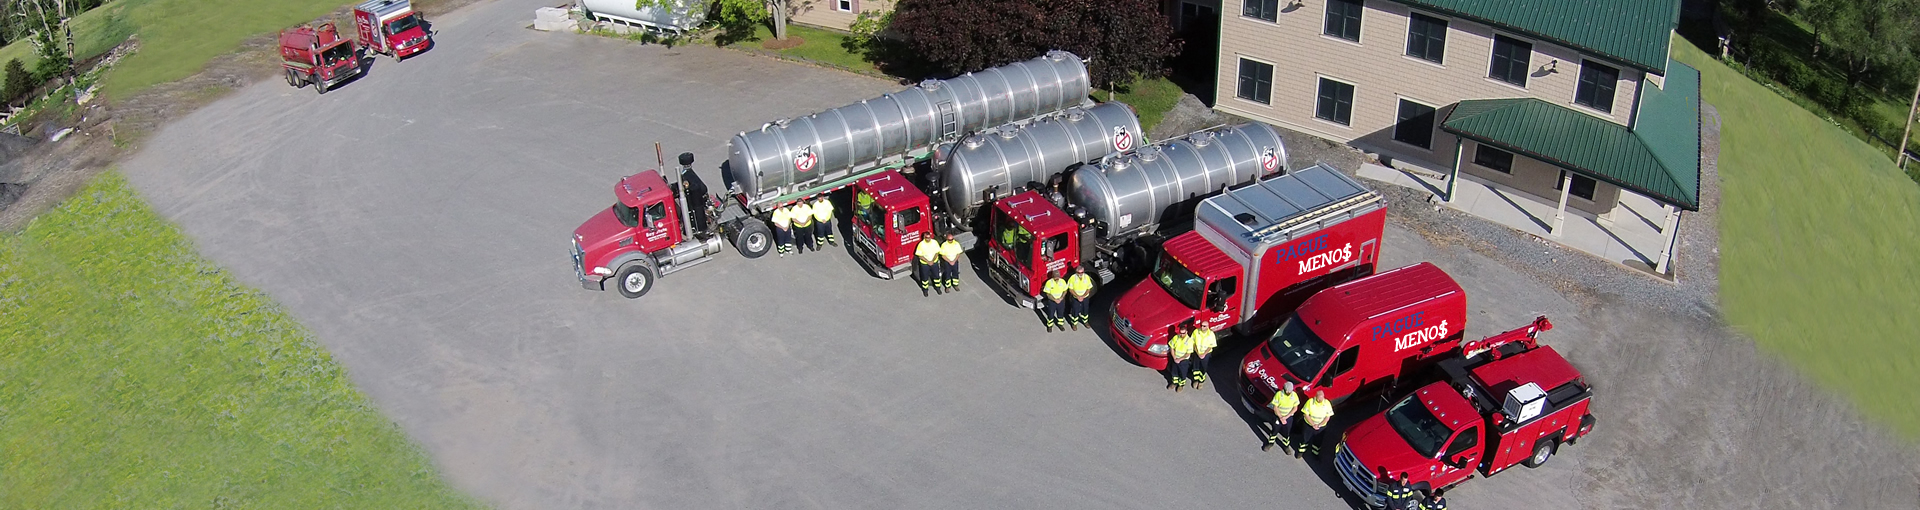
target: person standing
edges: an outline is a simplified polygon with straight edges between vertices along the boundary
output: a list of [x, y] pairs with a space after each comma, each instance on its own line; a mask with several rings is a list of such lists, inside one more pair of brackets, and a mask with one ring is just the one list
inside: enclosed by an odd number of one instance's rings
[[1070, 316], [1070, 324], [1075, 325], [1075, 330], [1079, 326], [1089, 326], [1089, 303], [1093, 286], [1092, 279], [1085, 271], [1085, 267], [1076, 265], [1074, 274], [1067, 281], [1069, 294]]
[[1217, 347], [1217, 339], [1214, 332], [1211, 328], [1203, 326], [1196, 327], [1190, 319], [1187, 327], [1195, 344], [1193, 361], [1191, 369], [1193, 380], [1193, 386], [1197, 390], [1202, 388], [1207, 379], [1206, 372], [1207, 364], [1211, 351]]
[[802, 201], [791, 206], [792, 224], [792, 229], [796, 238], [796, 246], [795, 253], [797, 254], [804, 250], [810, 249], [817, 252], [818, 248], [815, 244], [814, 231], [813, 227], [814, 217], [808, 202]]
[[777, 207], [771, 215], [771, 222], [774, 227], [778, 253], [782, 258], [793, 249], [794, 237], [790, 228], [792, 212], [791, 207]]
[[1334, 411], [1331, 402], [1324, 397], [1324, 390], [1315, 390], [1313, 398], [1309, 400], [1303, 405], [1302, 414], [1305, 422], [1306, 428], [1301, 446], [1296, 451], [1296, 456], [1311, 455], [1317, 458], [1320, 456], [1319, 440], [1321, 434], [1329, 423]]
[[1049, 332], [1066, 330], [1065, 306], [1064, 301], [1068, 286], [1064, 278], [1065, 270], [1053, 272], [1043, 284], [1042, 290], [1043, 306], [1046, 324]]
[[1294, 417], [1300, 405], [1300, 399], [1292, 381], [1286, 381], [1281, 389], [1277, 390], [1267, 406], [1275, 415], [1275, 420], [1269, 423], [1265, 445], [1262, 447], [1263, 451], [1269, 450], [1277, 444], [1283, 446], [1285, 450], [1290, 453], [1294, 450], [1293, 440], [1294, 430]]
[[1432, 491], [1434, 492], [1419, 503], [1418, 510], [1447, 510], [1447, 503], [1444, 494], [1444, 489]]
[[835, 211], [828, 194], [821, 194], [812, 204], [812, 213], [815, 223], [815, 237], [825, 243], [829, 243], [838, 246], [836, 234], [833, 228], [834, 215]]
[[1186, 383], [1189, 369], [1189, 358], [1192, 354], [1194, 345], [1190, 335], [1183, 325], [1175, 325], [1173, 334], [1168, 339], [1168, 374], [1170, 381], [1168, 385], [1178, 393]]
[[921, 238], [915, 249], [916, 275], [924, 296], [928, 295], [928, 291], [932, 288], [941, 271], [938, 266], [939, 254], [939, 244], [929, 234]]
[[943, 271], [942, 278], [939, 283], [949, 290], [956, 290], [959, 283], [959, 276], [958, 261], [964, 250], [953, 234], [949, 233], [945, 235], [945, 241], [941, 243], [939, 250]]
[[1407, 474], [1403, 472], [1396, 477], [1390, 477], [1384, 487], [1385, 510], [1417, 510], [1418, 499], [1414, 491], [1407, 482]]

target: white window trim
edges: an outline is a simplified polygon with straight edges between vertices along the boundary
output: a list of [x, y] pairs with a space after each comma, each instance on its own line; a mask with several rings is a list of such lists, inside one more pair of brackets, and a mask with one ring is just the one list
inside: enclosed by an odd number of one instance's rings
[[1360, 37], [1356, 40], [1351, 40], [1329, 34], [1326, 33], [1325, 23], [1330, 13], [1331, 6], [1334, 2], [1325, 0], [1322, 11], [1322, 15], [1320, 18], [1322, 31], [1320, 35], [1325, 38], [1336, 40], [1357, 46], [1361, 46], [1364, 39], [1364, 28], [1367, 24], [1365, 14], [1364, 14], [1367, 9], [1364, 4], [1365, 0], [1361, 0], [1362, 6], [1360, 20], [1362, 23], [1360, 29]]
[[[1348, 130], [1353, 130], [1353, 117], [1357, 112], [1361, 88], [1357, 82], [1321, 73], [1315, 73], [1315, 93], [1312, 100], [1314, 104], [1314, 114], [1310, 117], [1316, 121]], [[1344, 124], [1319, 117], [1318, 103], [1320, 88], [1320, 83], [1322, 79], [1349, 85], [1354, 89], [1350, 100], [1352, 109], [1349, 113], [1348, 123]]]
[[[1394, 116], [1395, 121], [1390, 128], [1397, 130], [1399, 122], [1398, 115], [1399, 101], [1406, 101], [1434, 109], [1436, 117], [1434, 125], [1429, 130], [1436, 133], [1440, 130], [1438, 114], [1440, 107], [1428, 102], [1396, 93], [1395, 112]], [[1437, 152], [1431, 147], [1420, 147], [1397, 139], [1397, 133], [1390, 133], [1388, 138], [1392, 142], [1405, 147], [1430, 153]], [[1430, 145], [1438, 137], [1430, 137]]]
[[1534, 67], [1532, 63], [1532, 56], [1538, 52], [1535, 48], [1540, 42], [1527, 38], [1497, 30], [1493, 30], [1494, 37], [1489, 38], [1490, 48], [1486, 57], [1490, 71], [1483, 73], [1483, 79], [1519, 90], [1529, 90], [1527, 86], [1518, 85], [1491, 77], [1491, 71], [1492, 59], [1497, 48], [1497, 42], [1496, 37], [1502, 36], [1527, 43], [1529, 47], [1527, 70], [1526, 72], [1528, 84], [1531, 85], [1536, 79], [1532, 76]]
[[[1584, 110], [1588, 113], [1612, 119], [1617, 117], [1614, 112], [1579, 103], [1578, 98], [1579, 94], [1578, 90], [1581, 84], [1581, 77], [1576, 73], [1574, 80], [1575, 92], [1566, 104]], [[1581, 62], [1579, 73], [1584, 73], [1587, 62], [1591, 61], [1615, 69], [1615, 83], [1612, 104], [1617, 111], [1619, 102], [1619, 96], [1621, 91], [1620, 82], [1620, 77], [1623, 72], [1621, 67], [1595, 59], [1589, 57], [1579, 53]]]
[[[1272, 62], [1238, 53], [1234, 53], [1237, 59], [1235, 63], [1235, 92], [1232, 98], [1246, 103], [1267, 108], [1273, 108], [1275, 78], [1280, 68]], [[1247, 60], [1266, 65], [1271, 68], [1268, 81], [1270, 86], [1268, 102], [1264, 103], [1239, 96], [1239, 60]]]
[[[854, 0], [833, 0], [833, 10], [839, 12], [853, 12], [853, 8]], [[845, 2], [848, 7], [844, 8], [840, 7], [842, 2]]]
[[[1456, 20], [1454, 18], [1416, 9], [1410, 8], [1407, 18], [1407, 25], [1404, 31], [1410, 38], [1411, 34], [1412, 15], [1417, 14], [1442, 20], [1447, 23], [1445, 35], [1442, 42], [1451, 42]], [[1409, 55], [1411, 49], [1403, 42], [1401, 56], [1408, 59], [1424, 63], [1442, 69], [1446, 69], [1444, 62], [1448, 60], [1445, 47], [1442, 51], [1442, 62], [1438, 63]], [[1445, 46], [1451, 47], [1451, 43]]]
[[[1247, 0], [1242, 0], [1242, 9], [1237, 17], [1240, 19], [1268, 25], [1273, 26], [1279, 26], [1280, 14], [1284, 14], [1284, 7], [1287, 5], [1285, 0], [1279, 0], [1276, 6], [1276, 11], [1275, 20], [1271, 21], [1256, 17], [1246, 15], [1245, 7]], [[1221, 8], [1224, 9], [1225, 5], [1223, 1]]]

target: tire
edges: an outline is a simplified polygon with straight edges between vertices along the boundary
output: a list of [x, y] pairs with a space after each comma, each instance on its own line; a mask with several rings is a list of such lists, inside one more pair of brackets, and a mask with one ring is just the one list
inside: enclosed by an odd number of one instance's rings
[[645, 295], [653, 288], [658, 276], [651, 258], [643, 258], [623, 265], [615, 274], [614, 282], [621, 295], [630, 299], [636, 299]]
[[1550, 459], [1557, 449], [1557, 441], [1549, 439], [1537, 442], [1532, 455], [1522, 462], [1527, 468], [1537, 468], [1543, 465]]
[[742, 221], [740, 227], [733, 240], [733, 244], [742, 256], [749, 259], [758, 258], [768, 253], [774, 247], [770, 229], [765, 222], [753, 218], [749, 218]]
[[303, 84], [298, 80], [295, 72], [291, 69], [285, 69], [285, 76], [288, 84], [296, 89], [301, 87]]
[[325, 80], [317, 77], [317, 74], [312, 80], [318, 94], [324, 95], [328, 90], [328, 88]]

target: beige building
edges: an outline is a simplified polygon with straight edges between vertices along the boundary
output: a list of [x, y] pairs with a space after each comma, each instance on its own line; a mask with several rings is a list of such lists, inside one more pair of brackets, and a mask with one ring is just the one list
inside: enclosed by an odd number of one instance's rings
[[[1215, 109], [1376, 151], [1393, 161], [1520, 191], [1570, 212], [1609, 219], [1624, 188], [1677, 209], [1698, 209], [1698, 72], [1668, 59], [1669, 41], [1678, 16], [1679, 0], [1218, 0], [1221, 14]], [[1205, 0], [1182, 0], [1202, 11], [1215, 4]]]
[[892, 9], [895, 0], [789, 0], [792, 13], [790, 22], [844, 31], [849, 29], [856, 20], [858, 14], [864, 12], [884, 12]]

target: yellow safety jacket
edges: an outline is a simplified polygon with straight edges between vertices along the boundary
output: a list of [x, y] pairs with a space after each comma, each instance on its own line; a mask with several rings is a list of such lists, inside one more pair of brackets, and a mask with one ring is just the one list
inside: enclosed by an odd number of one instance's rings
[[1087, 298], [1093, 286], [1090, 276], [1084, 273], [1076, 273], [1067, 278], [1068, 289], [1076, 298], [1083, 299]]
[[1067, 283], [1062, 279], [1056, 277], [1048, 279], [1043, 285], [1043, 292], [1051, 301], [1062, 301], [1068, 289]]
[[1323, 428], [1330, 420], [1334, 413], [1331, 402], [1325, 399], [1316, 397], [1307, 401], [1302, 412], [1309, 425], [1316, 429]]
[[933, 264], [939, 255], [939, 245], [931, 238], [922, 238], [916, 247], [915, 252], [916, 257], [924, 264]]
[[788, 229], [791, 222], [791, 211], [786, 207], [781, 207], [775, 209], [771, 216], [771, 221], [777, 229]]
[[1290, 418], [1298, 410], [1300, 403], [1300, 399], [1297, 393], [1293, 392], [1288, 392], [1283, 389], [1276, 392], [1269, 405], [1279, 418], [1284, 419]]
[[834, 210], [830, 201], [823, 199], [813, 202], [811, 210], [814, 219], [820, 222], [827, 222], [832, 220], [834, 216]]
[[793, 209], [791, 213], [792, 217], [793, 227], [800, 228], [807, 227], [812, 225], [813, 217], [811, 213], [811, 209], [804, 202], [791, 205]]
[[947, 240], [941, 243], [939, 250], [940, 256], [950, 263], [957, 263], [959, 256], [964, 252], [961, 244], [954, 240]]
[[1192, 334], [1195, 344], [1195, 351], [1197, 355], [1204, 356], [1209, 355], [1217, 346], [1217, 339], [1214, 332], [1210, 329], [1205, 327], [1198, 327]]
[[1169, 338], [1168, 345], [1170, 359], [1177, 361], [1186, 359], [1192, 355], [1194, 346], [1192, 338], [1185, 334], [1175, 334]]

